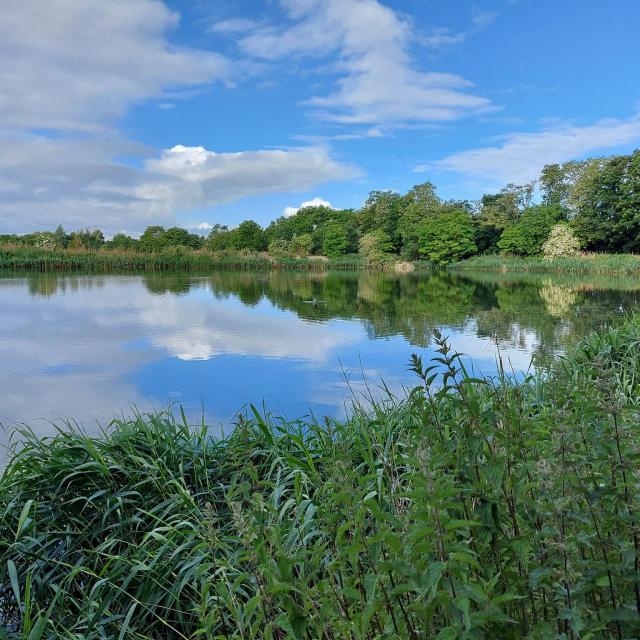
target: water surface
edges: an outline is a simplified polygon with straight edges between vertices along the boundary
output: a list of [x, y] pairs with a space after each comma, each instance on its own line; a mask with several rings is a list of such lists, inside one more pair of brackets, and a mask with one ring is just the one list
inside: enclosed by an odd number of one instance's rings
[[527, 371], [532, 361], [545, 362], [584, 334], [617, 321], [638, 303], [640, 283], [633, 280], [474, 274], [459, 276], [448, 273], [397, 275], [366, 273], [224, 273], [201, 277], [186, 275], [105, 275], [7, 274], [0, 276], [0, 421], [4, 426], [0, 442], [6, 442], [16, 423], [27, 422], [40, 433], [51, 432], [49, 420], [61, 417], [77, 419], [90, 431], [119, 413], [129, 414], [133, 405], [141, 410], [166, 408], [168, 402], [180, 402], [192, 417], [204, 413], [209, 424], [231, 425], [235, 414], [250, 402], [291, 418], [310, 414], [341, 416], [353, 395], [375, 391], [382, 380], [397, 393], [413, 381], [406, 367], [411, 354], [419, 351], [426, 360], [433, 354], [432, 335], [436, 327], [449, 336], [454, 348], [468, 355], [482, 373], [495, 374], [497, 348], [513, 371]]

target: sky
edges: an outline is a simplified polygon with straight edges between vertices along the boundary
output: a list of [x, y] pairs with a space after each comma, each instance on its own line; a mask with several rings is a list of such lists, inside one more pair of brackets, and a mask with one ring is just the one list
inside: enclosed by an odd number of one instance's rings
[[640, 58], [636, 46], [640, 7], [636, 0], [485, 0], [87, 0], [2, 0], [0, 31], [0, 234], [55, 228], [102, 228], [108, 236], [120, 231], [137, 235], [149, 224], [178, 225], [205, 233], [215, 222], [232, 226], [249, 217], [263, 225], [312, 201], [340, 208], [360, 207], [370, 191], [383, 188], [404, 192], [419, 182], [432, 181], [443, 198], [475, 199], [510, 182], [521, 184], [536, 178], [545, 163], [630, 151], [640, 146]]

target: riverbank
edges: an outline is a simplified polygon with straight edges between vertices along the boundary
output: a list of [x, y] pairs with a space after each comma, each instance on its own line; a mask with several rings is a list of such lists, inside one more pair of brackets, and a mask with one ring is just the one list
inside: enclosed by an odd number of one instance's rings
[[553, 273], [617, 275], [631, 275], [640, 273], [640, 256], [631, 254], [598, 254], [594, 253], [578, 255], [574, 257], [558, 258], [551, 260], [547, 260], [541, 257], [530, 257], [532, 258], [494, 255], [476, 256], [448, 266], [453, 270]]
[[165, 252], [145, 253], [139, 251], [101, 250], [94, 251], [65, 249], [53, 250], [20, 247], [0, 246], [0, 269], [13, 270], [56, 271], [74, 271], [116, 273], [155, 271], [180, 271], [205, 272], [213, 270], [226, 270], [265, 271], [274, 269], [310, 271], [343, 270], [355, 270], [365, 268], [364, 263], [356, 256], [329, 259], [322, 257], [274, 257], [267, 254], [229, 251], [221, 252], [213, 252], [205, 250], [173, 250]]
[[640, 598], [637, 514], [640, 495], [635, 461], [640, 453], [638, 425], [640, 320], [588, 338], [547, 371], [518, 383], [502, 378], [492, 381], [467, 377], [442, 339], [438, 338], [440, 376], [417, 359], [412, 364], [418, 385], [406, 398], [355, 408], [348, 421], [286, 422], [250, 411], [227, 439], [211, 440], [204, 426], [189, 426], [184, 416], [147, 415], [113, 423], [94, 439], [65, 424], [54, 438], [40, 439], [23, 431], [24, 445], [15, 450], [0, 480], [0, 612], [8, 637], [233, 638], [463, 638], [636, 637], [640, 631]]

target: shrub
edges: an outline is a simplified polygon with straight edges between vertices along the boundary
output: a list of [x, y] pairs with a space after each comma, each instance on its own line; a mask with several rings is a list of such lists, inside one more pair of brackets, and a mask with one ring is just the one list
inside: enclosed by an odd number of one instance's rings
[[578, 255], [580, 249], [580, 242], [573, 230], [567, 223], [560, 223], [552, 227], [549, 236], [542, 246], [542, 252], [545, 258], [550, 260], [555, 258]]
[[294, 254], [300, 256], [310, 255], [312, 252], [314, 242], [312, 234], [304, 233], [299, 235], [294, 236], [289, 243], [289, 251]]
[[268, 251], [270, 255], [277, 256], [281, 256], [286, 255], [289, 251], [289, 244], [286, 240], [282, 239], [277, 239], [268, 244]]
[[369, 265], [381, 264], [389, 260], [394, 249], [393, 244], [390, 239], [389, 235], [382, 230], [377, 230], [366, 234], [360, 239], [359, 246], [359, 252]]

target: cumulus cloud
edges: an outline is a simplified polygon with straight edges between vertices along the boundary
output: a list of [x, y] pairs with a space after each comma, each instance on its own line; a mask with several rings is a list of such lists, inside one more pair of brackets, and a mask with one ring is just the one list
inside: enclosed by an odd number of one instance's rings
[[205, 205], [211, 206], [258, 194], [306, 190], [324, 182], [352, 177], [359, 174], [356, 168], [334, 161], [325, 147], [318, 147], [249, 151], [233, 153], [217, 153], [201, 147], [187, 147], [180, 145], [162, 152], [161, 158], [148, 160], [145, 166], [150, 175], [166, 177], [171, 180], [153, 180], [140, 185], [136, 192], [140, 198], [162, 202], [176, 208], [193, 208]]
[[168, 43], [167, 32], [178, 24], [178, 16], [158, 0], [42, 0], [4, 0], [0, 17], [0, 121], [4, 127], [94, 130], [114, 118], [123, 115], [131, 104], [163, 95], [166, 90], [196, 85], [230, 78], [231, 62], [218, 53], [179, 47]]
[[333, 205], [329, 202], [319, 197], [316, 197], [311, 200], [305, 201], [301, 203], [298, 207], [288, 206], [284, 208], [283, 213], [284, 217], [290, 217], [294, 215], [301, 209], [307, 207], [326, 207], [330, 209], [334, 209]]
[[328, 95], [313, 96], [307, 102], [325, 117], [339, 123], [394, 126], [398, 124], [453, 120], [474, 113], [490, 111], [494, 108], [488, 99], [469, 92], [473, 84], [458, 75], [415, 69], [408, 50], [413, 34], [410, 24], [397, 13], [375, 0], [280, 0], [291, 22], [286, 27], [262, 27], [239, 40], [244, 51], [255, 57], [272, 60], [293, 56], [323, 57], [338, 54], [338, 61], [330, 67], [339, 76], [336, 90]]
[[455, 172], [471, 178], [488, 179], [503, 183], [508, 182], [523, 183], [536, 178], [545, 164], [563, 162], [590, 154], [595, 154], [625, 145], [640, 143], [640, 113], [627, 119], [603, 119], [587, 126], [575, 126], [567, 124], [556, 124], [535, 132], [517, 132], [501, 137], [496, 145], [467, 150], [451, 154], [431, 165], [419, 165], [416, 170], [438, 169]]
[[175, 213], [222, 204], [243, 198], [267, 193], [305, 191], [319, 184], [356, 175], [357, 170], [333, 159], [325, 147], [316, 147], [219, 153], [200, 147], [179, 146], [162, 151], [158, 157], [148, 158], [140, 168], [124, 164], [117, 158], [134, 153], [142, 153], [142, 149], [124, 140], [108, 142], [93, 140], [60, 140], [31, 135], [10, 138], [11, 154], [0, 154], [0, 216], [4, 232], [22, 232], [37, 228], [50, 228], [60, 223], [68, 227], [101, 226], [108, 234], [123, 230], [134, 232], [149, 224], [171, 224], [175, 222]]

